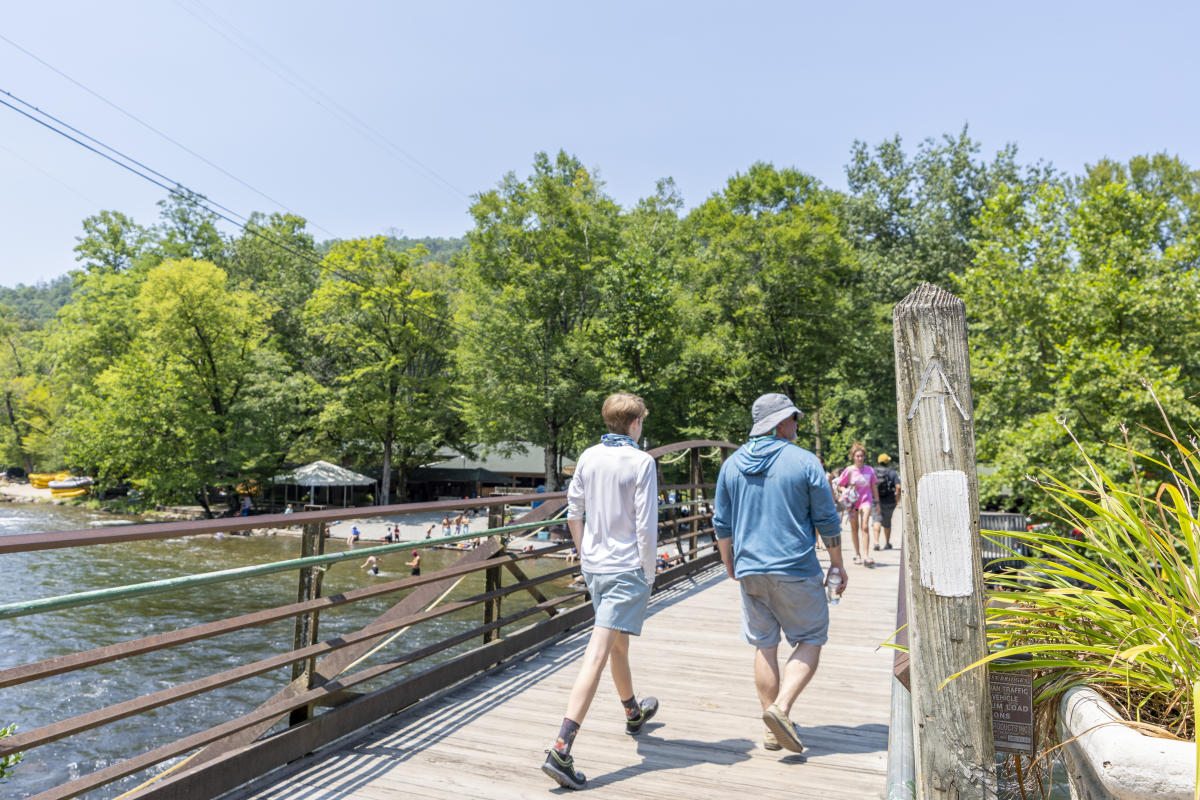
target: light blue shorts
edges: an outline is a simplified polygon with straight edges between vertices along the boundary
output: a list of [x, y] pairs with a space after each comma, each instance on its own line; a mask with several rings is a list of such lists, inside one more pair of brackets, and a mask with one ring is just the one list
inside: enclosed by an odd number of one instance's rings
[[740, 580], [742, 599], [742, 633], [748, 643], [760, 649], [779, 645], [781, 629], [791, 647], [801, 643], [823, 645], [827, 642], [829, 615], [822, 575], [799, 577], [787, 575], [771, 575], [754, 574], [743, 576]]
[[648, 606], [651, 590], [642, 569], [616, 573], [583, 573], [595, 612], [594, 625], [636, 635], [640, 634]]

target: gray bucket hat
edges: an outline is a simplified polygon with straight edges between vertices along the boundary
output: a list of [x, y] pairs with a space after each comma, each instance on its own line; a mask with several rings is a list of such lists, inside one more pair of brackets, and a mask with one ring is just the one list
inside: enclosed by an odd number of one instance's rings
[[779, 393], [768, 393], [761, 396], [754, 401], [752, 408], [752, 427], [750, 431], [750, 436], [760, 436], [769, 433], [780, 423], [793, 414], [802, 415], [787, 396]]

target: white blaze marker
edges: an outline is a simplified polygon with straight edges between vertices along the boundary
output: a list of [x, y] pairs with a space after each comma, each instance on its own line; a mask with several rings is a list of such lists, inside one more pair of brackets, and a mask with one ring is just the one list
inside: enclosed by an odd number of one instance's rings
[[964, 597], [973, 595], [975, 586], [973, 573], [970, 499], [967, 474], [960, 470], [928, 472], [919, 479], [917, 490], [920, 573], [920, 583], [926, 588], [943, 597]]
[[[951, 452], [951, 446], [946, 408], [946, 398], [951, 399], [964, 421], [970, 419], [960, 402], [954, 389], [951, 385], [939, 360], [930, 358], [907, 416], [910, 421], [915, 417], [919, 404], [924, 399], [937, 399], [941, 418], [942, 436], [942, 451], [947, 454]], [[945, 390], [935, 391], [931, 385], [935, 370]]]

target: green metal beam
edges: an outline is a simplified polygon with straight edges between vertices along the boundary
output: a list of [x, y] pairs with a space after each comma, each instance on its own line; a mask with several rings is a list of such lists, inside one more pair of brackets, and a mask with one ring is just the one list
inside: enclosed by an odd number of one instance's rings
[[[249, 578], [310, 567], [317, 567], [371, 555], [377, 555], [416, 547], [420, 548], [478, 538], [546, 527], [561, 524], [566, 521], [560, 517], [536, 522], [514, 524], [480, 531], [430, 539], [403, 542], [358, 549], [341, 553], [329, 554], [184, 576], [142, 583], [82, 592], [66, 595], [0, 604], [0, 619], [8, 619], [176, 590]], [[688, 502], [659, 506], [660, 510], [694, 505]]]

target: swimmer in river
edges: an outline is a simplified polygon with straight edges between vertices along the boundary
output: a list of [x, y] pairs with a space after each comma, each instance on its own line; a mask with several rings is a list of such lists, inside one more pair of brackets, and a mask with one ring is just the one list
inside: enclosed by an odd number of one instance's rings
[[407, 566], [411, 567], [411, 576], [420, 576], [420, 565], [421, 557], [418, 551], [412, 551], [413, 559], [407, 562]]
[[360, 566], [360, 569], [367, 569], [370, 574], [374, 575], [378, 575], [379, 573], [381, 562], [376, 556], [372, 555], [367, 558], [363, 565]]

